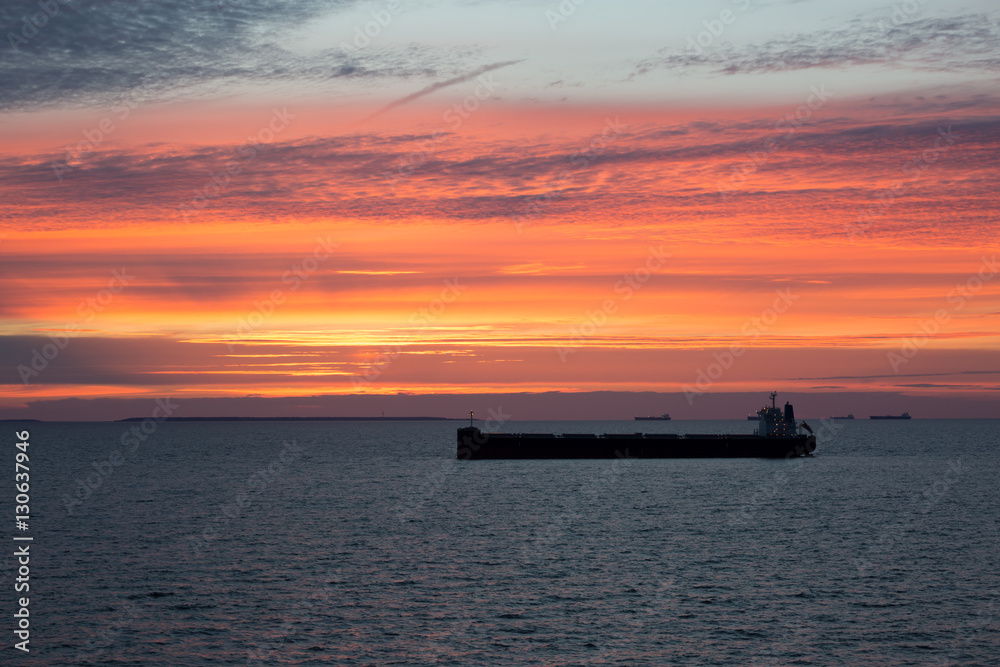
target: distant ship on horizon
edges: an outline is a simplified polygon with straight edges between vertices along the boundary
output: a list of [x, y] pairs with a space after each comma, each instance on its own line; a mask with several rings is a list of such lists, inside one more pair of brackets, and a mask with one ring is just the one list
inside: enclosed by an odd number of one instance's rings
[[666, 412], [660, 416], [637, 416], [633, 419], [637, 421], [658, 420], [668, 421], [672, 419]]
[[876, 416], [874, 415], [870, 416], [870, 419], [875, 420], [907, 420], [912, 419], [908, 412], [905, 412], [900, 415], [888, 415]]
[[[855, 418], [853, 414], [849, 414], [845, 417], [830, 417], [831, 420], [839, 419], [844, 420], [851, 420], [855, 419]], [[871, 417], [874, 418], [880, 418], [878, 417]]]

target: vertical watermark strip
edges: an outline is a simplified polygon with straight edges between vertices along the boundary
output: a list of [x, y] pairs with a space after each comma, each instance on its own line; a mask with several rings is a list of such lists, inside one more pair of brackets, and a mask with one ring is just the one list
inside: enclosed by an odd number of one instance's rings
[[30, 653], [31, 630], [30, 609], [30, 564], [33, 536], [29, 535], [30, 507], [31, 500], [30, 489], [30, 467], [29, 463], [30, 431], [24, 430], [15, 433], [16, 442], [14, 448], [15, 496], [15, 526], [16, 532], [13, 538], [15, 545], [15, 567], [14, 587], [15, 594], [14, 636], [21, 641], [14, 643], [14, 648], [25, 653]]

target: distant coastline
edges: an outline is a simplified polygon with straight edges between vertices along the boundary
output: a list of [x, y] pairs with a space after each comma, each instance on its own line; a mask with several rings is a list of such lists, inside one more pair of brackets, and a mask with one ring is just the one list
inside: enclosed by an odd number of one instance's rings
[[[464, 421], [468, 418], [454, 418], [427, 416], [414, 416], [410, 417], [169, 417], [161, 421], [174, 422], [216, 422], [289, 421]], [[149, 419], [142, 417], [133, 417], [114, 421], [121, 422], [141, 422]]]

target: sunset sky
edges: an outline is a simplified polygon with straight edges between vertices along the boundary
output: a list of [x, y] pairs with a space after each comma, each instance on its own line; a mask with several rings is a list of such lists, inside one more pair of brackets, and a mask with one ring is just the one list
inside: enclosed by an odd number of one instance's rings
[[[228, 0], [197, 2], [52, 0], [48, 15], [36, 1], [10, 0], [0, 8], [0, 282], [0, 417], [61, 418], [60, 399], [296, 397], [343, 394], [657, 391], [675, 395], [670, 411], [681, 417], [708, 393], [853, 393], [877, 396], [856, 409], [880, 408], [877, 395], [969, 401], [974, 416], [997, 416], [1000, 375], [1000, 266], [997, 262], [1000, 140], [1000, 13], [995, 2], [754, 0], [703, 2], [558, 0], [372, 2]], [[607, 414], [632, 414], [625, 398]]]

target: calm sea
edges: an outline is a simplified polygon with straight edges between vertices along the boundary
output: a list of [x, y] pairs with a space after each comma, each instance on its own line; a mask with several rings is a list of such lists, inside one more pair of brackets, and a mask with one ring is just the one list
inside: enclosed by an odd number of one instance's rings
[[[127, 435], [133, 424], [5, 424], [8, 455], [13, 458], [14, 430], [29, 428], [32, 476], [31, 655], [5, 649], [11, 664], [180, 665], [338, 664], [353, 665], [651, 665], [674, 664], [769, 665], [1000, 665], [1000, 420], [923, 420], [880, 422], [856, 420], [822, 432], [816, 457], [798, 460], [455, 461], [455, 423], [161, 423], [143, 440]], [[504, 431], [605, 432], [750, 432], [752, 422], [508, 422]], [[14, 594], [7, 585], [3, 608], [12, 610]], [[3, 632], [12, 646], [12, 611]], [[11, 491], [2, 498], [12, 525]]]

